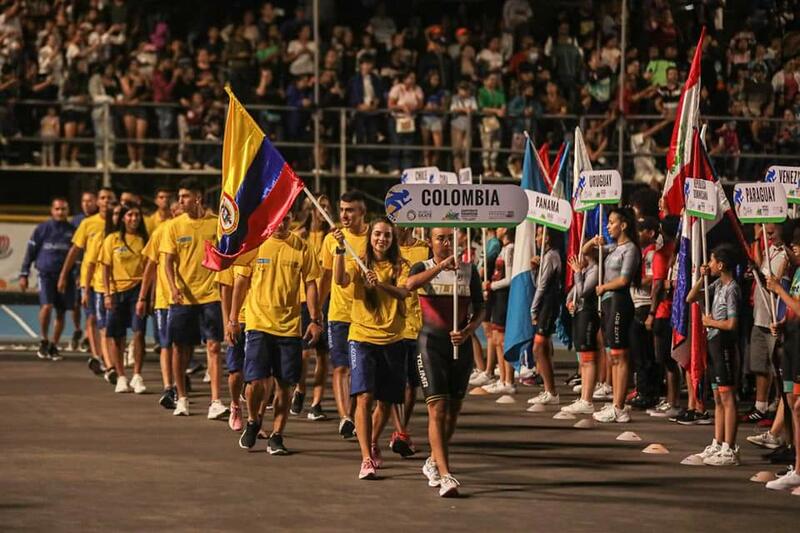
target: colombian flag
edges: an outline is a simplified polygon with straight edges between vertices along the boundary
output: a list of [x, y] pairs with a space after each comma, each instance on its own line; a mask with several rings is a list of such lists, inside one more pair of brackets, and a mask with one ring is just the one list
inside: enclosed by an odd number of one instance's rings
[[230, 99], [224, 136], [222, 166], [222, 187], [217, 234], [218, 240], [217, 247], [207, 241], [203, 266], [215, 271], [225, 270], [233, 264], [238, 256], [256, 248], [272, 234], [289, 211], [297, 196], [305, 188], [303, 183], [268, 139], [230, 89], [225, 87]]

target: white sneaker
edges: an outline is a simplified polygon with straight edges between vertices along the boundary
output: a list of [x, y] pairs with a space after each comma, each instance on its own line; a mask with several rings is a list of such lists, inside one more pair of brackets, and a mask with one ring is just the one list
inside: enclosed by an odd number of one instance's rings
[[450, 474], [446, 474], [440, 478], [440, 482], [439, 495], [442, 497], [458, 497], [458, 488], [460, 484], [455, 477]]
[[209, 407], [207, 418], [210, 420], [216, 420], [221, 419], [228, 416], [230, 410], [219, 400], [213, 400]]
[[364, 165], [356, 165], [355, 169], [355, 173], [358, 174], [363, 174], [365, 173], [365, 169]]
[[737, 446], [733, 449], [726, 443], [724, 443], [716, 454], [711, 455], [703, 460], [704, 465], [719, 466], [737, 466], [740, 464], [739, 455], [739, 447]]
[[115, 393], [129, 393], [133, 391], [129, 385], [128, 378], [125, 376], [119, 376], [115, 388]]
[[612, 399], [612, 388], [609, 384], [603, 383], [598, 383], [595, 387], [593, 394], [593, 400], [608, 400]]
[[631, 421], [630, 410], [630, 406], [626, 406], [621, 410], [614, 407], [615, 417], [615, 423], [628, 423]]
[[747, 441], [755, 445], [769, 449], [775, 449], [785, 444], [785, 443], [782, 437], [773, 435], [770, 431], [763, 432], [765, 433], [746, 437]]
[[521, 379], [533, 378], [535, 375], [535, 370], [524, 366], [522, 367], [521, 367], [518, 373], [518, 377]]
[[772, 490], [791, 490], [796, 487], [800, 487], [800, 474], [791, 467], [785, 475], [781, 476], [776, 479], [771, 481], [766, 484], [766, 488]]
[[703, 451], [694, 456], [698, 458], [705, 464], [705, 460], [719, 453], [722, 447], [714, 438], [711, 444], [706, 447]]
[[438, 469], [432, 457], [428, 457], [425, 462], [421, 470], [428, 480], [428, 485], [431, 487], [436, 487], [440, 486], [441, 480]]
[[653, 416], [657, 413], [666, 411], [671, 405], [664, 399], [659, 402], [654, 408], [650, 408], [645, 411], [647, 415]]
[[374, 167], [370, 164], [368, 164], [365, 169], [364, 169], [367, 174], [373, 175], [380, 174], [380, 171]]
[[607, 404], [599, 411], [593, 413], [593, 419], [599, 422], [604, 423], [609, 423], [616, 422], [618, 409], [615, 408], [613, 404]]
[[180, 397], [177, 402], [176, 407], [173, 412], [173, 416], [189, 416], [189, 408], [188, 410], [189, 401], [187, 397]]
[[210, 372], [206, 371], [203, 378], [203, 383], [209, 383], [211, 382], [211, 378], [209, 373]]
[[560, 402], [560, 398], [558, 394], [554, 395], [547, 391], [543, 391], [538, 395], [527, 400], [529, 404], [554, 405], [558, 405]]
[[561, 408], [561, 411], [571, 414], [594, 414], [594, 407], [592, 403], [585, 400], [579, 398], [569, 405]]
[[503, 383], [499, 380], [497, 380], [482, 386], [485, 391], [490, 394], [500, 394], [499, 390], [503, 387]]
[[132, 378], [130, 382], [130, 386], [133, 390], [134, 393], [139, 394], [143, 394], [147, 390], [142, 377], [140, 374], [135, 374]]
[[582, 391], [582, 383], [581, 385], [580, 383], [574, 386], [573, 385], [572, 391], [577, 394], [580, 394]]
[[486, 373], [482, 371], [478, 371], [478, 375], [470, 379], [470, 385], [474, 387], [477, 386], [485, 386], [491, 384], [493, 380], [491, 376]]
[[516, 394], [517, 392], [517, 387], [512, 383], [503, 383], [501, 387], [498, 388], [498, 394]]

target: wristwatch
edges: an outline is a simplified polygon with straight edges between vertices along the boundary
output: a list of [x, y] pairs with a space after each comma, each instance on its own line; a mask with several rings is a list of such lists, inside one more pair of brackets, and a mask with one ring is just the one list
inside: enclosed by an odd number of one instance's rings
[[317, 319], [313, 318], [311, 319], [311, 323], [315, 324], [319, 326], [322, 326], [320, 319], [316, 318]]
[[346, 249], [344, 248], [336, 247], [335, 251], [336, 255], [343, 255], [346, 253]]

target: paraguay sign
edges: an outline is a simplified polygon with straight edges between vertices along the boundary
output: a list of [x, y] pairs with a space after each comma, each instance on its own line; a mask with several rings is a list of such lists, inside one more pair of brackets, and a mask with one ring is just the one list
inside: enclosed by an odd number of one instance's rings
[[415, 227], [509, 227], [518, 225], [526, 216], [528, 209], [527, 197], [519, 186], [513, 185], [441, 185], [419, 184], [402, 184], [391, 187], [385, 198], [386, 216], [400, 226]]
[[776, 182], [783, 185], [786, 195], [788, 203], [793, 204], [800, 204], [800, 167], [776, 166], [770, 166], [766, 174], [764, 181], [770, 183]]
[[525, 190], [528, 200], [528, 209], [527, 218], [536, 223], [564, 232], [568, 231], [572, 218], [572, 211], [568, 201], [552, 196], [534, 191]]
[[438, 168], [434, 166], [429, 167], [422, 167], [408, 168], [404, 170], [401, 176], [401, 183], [439, 183], [440, 176], [440, 172]]
[[619, 203], [622, 193], [622, 184], [621, 177], [618, 171], [614, 170], [594, 170], [581, 172], [578, 178], [577, 195], [581, 203], [581, 210], [587, 210], [592, 208], [597, 204], [615, 204]]
[[712, 220], [716, 217], [717, 211], [717, 196], [716, 185], [713, 181], [698, 179], [686, 178], [684, 185], [684, 190], [686, 197], [686, 211], [691, 216], [707, 220]]
[[767, 183], [754, 182], [756, 183], [739, 183], [735, 185], [733, 198], [737, 216], [743, 223], [778, 223], [784, 221], [787, 215], [787, 202], [785, 190], [779, 183], [771, 182]]

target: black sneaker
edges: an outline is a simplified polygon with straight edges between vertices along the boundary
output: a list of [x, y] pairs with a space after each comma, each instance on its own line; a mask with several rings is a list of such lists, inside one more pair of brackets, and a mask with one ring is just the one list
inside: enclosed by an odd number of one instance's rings
[[239, 446], [244, 449], [251, 449], [256, 444], [257, 438], [260, 428], [260, 423], [257, 421], [248, 421], [244, 430], [239, 440]]
[[176, 408], [176, 404], [175, 395], [173, 389], [169, 387], [169, 389], [164, 390], [159, 400], [159, 405], [168, 410], [173, 410]]
[[637, 395], [627, 403], [633, 408], [636, 409], [644, 410], [657, 406], [658, 401], [641, 395]]
[[575, 373], [566, 379], [565, 380], [565, 384], [568, 386], [573, 387], [579, 383], [580, 383], [581, 379], [581, 377], [579, 373]]
[[80, 342], [79, 347], [79, 351], [83, 353], [88, 353], [90, 350], [91, 346], [88, 338], [84, 337]]
[[102, 361], [98, 358], [93, 356], [88, 358], [87, 363], [88, 368], [96, 375], [100, 375], [104, 373]]
[[49, 349], [50, 345], [49, 341], [45, 340], [41, 340], [38, 348], [37, 353], [38, 358], [43, 359], [49, 359], [50, 355], [49, 354]]
[[320, 404], [315, 404], [310, 407], [307, 417], [309, 420], [316, 421], [327, 420], [327, 415], [323, 411]]
[[697, 421], [696, 411], [692, 409], [693, 410], [688, 410], [681, 416], [679, 415], [676, 419], [676, 423], [683, 425], [695, 425]]
[[710, 425], [714, 422], [708, 410], [707, 410], [702, 413], [695, 413], [695, 419], [697, 425]]
[[778, 449], [769, 456], [769, 460], [771, 464], [782, 465], [792, 464], [795, 460], [795, 451], [794, 447], [790, 446], [786, 446]]
[[684, 417], [686, 414], [687, 410], [683, 408], [681, 408], [678, 414], [667, 419], [671, 422], [677, 422], [678, 419]]
[[741, 416], [739, 421], [742, 423], [756, 423], [766, 418], [766, 414], [763, 412], [753, 407], [749, 412]]
[[67, 348], [68, 351], [76, 351], [79, 349], [82, 336], [82, 331], [79, 329], [74, 331], [70, 341]]
[[295, 391], [292, 398], [290, 409], [290, 414], [295, 415], [299, 415], [302, 413], [304, 401], [305, 394]]
[[112, 368], [106, 371], [104, 377], [105, 380], [112, 385], [116, 385], [118, 375], [117, 374], [116, 370]]
[[52, 343], [51, 343], [48, 350], [49, 358], [53, 361], [59, 361], [63, 359], [58, 348], [56, 344]]
[[267, 452], [271, 455], [288, 455], [289, 453], [288, 449], [284, 446], [283, 441], [282, 435], [278, 433], [272, 433], [268, 440], [267, 448]]
[[344, 439], [350, 439], [354, 438], [355, 434], [355, 426], [352, 420], [348, 418], [344, 418], [340, 420], [339, 428], [339, 432], [340, 436]]

